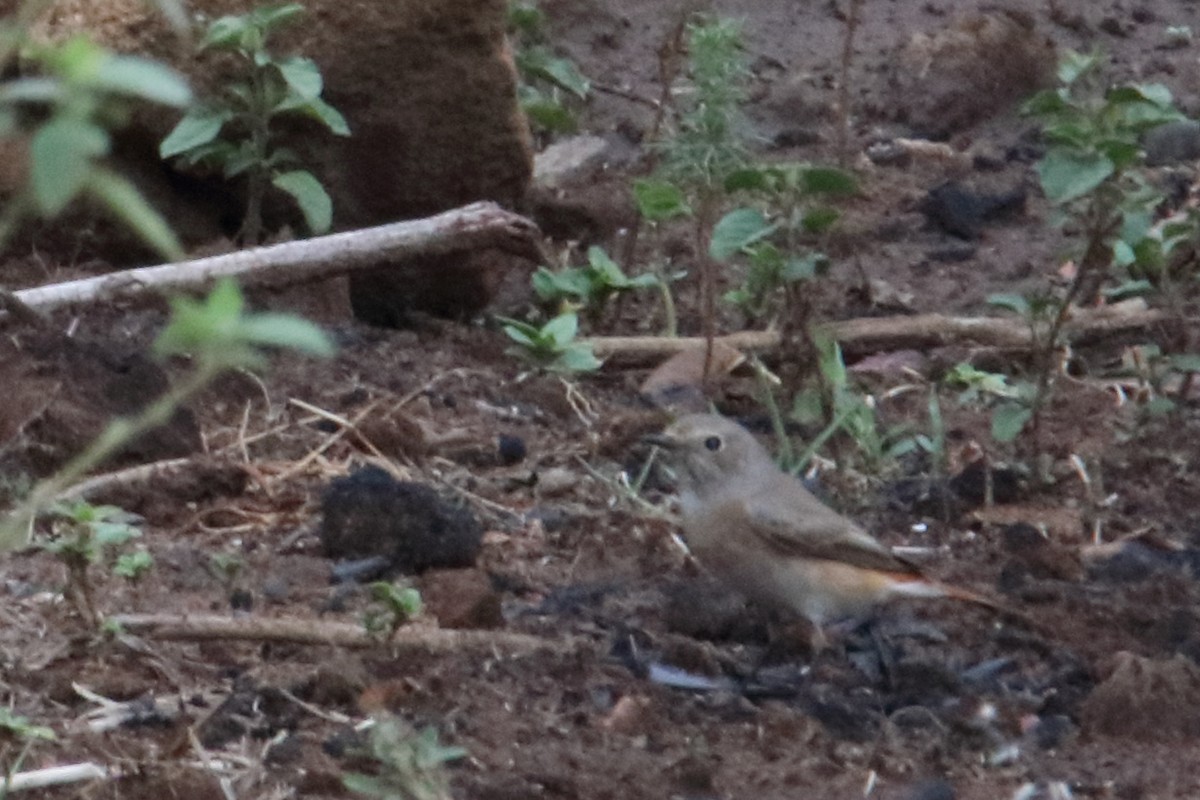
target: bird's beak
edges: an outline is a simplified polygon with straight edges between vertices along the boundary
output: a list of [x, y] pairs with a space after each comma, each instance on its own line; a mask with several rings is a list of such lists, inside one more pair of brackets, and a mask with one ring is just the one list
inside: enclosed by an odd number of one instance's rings
[[679, 444], [678, 440], [664, 433], [650, 434], [642, 437], [641, 441], [645, 443], [661, 447], [665, 449], [671, 449], [677, 447]]

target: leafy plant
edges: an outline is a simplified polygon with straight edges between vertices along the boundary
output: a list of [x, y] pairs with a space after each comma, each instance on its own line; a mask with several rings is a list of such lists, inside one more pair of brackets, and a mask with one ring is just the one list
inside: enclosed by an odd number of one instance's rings
[[587, 100], [590, 93], [590, 83], [571, 59], [556, 55], [548, 42], [545, 14], [534, 3], [515, 0], [508, 6], [508, 22], [509, 34], [514, 46], [514, 59], [520, 79], [518, 90], [519, 101], [533, 128], [537, 131], [550, 134], [574, 132], [578, 127], [574, 107]]
[[626, 275], [600, 246], [591, 246], [587, 252], [587, 264], [581, 267], [552, 271], [542, 267], [532, 276], [532, 286], [539, 299], [548, 305], [560, 307], [567, 303], [578, 303], [591, 318], [598, 318], [610, 300], [619, 293], [658, 286], [660, 276], [650, 273], [630, 277]]
[[225, 277], [216, 284], [208, 297], [200, 301], [184, 297], [172, 299], [172, 315], [153, 347], [158, 358], [190, 355], [193, 367], [170, 390], [134, 417], [114, 419], [95, 441], [54, 475], [40, 482], [21, 503], [0, 522], [0, 549], [12, 548], [25, 540], [35, 517], [84, 474], [97, 467], [146, 432], [167, 422], [177, 409], [227, 370], [260, 368], [266, 365], [265, 348], [286, 348], [317, 357], [329, 357], [334, 349], [325, 334], [312, 323], [292, 315], [272, 313], [247, 313], [241, 291], [233, 280]]
[[[1084, 54], [1068, 51], [1057, 69], [1060, 87], [1037, 94], [1025, 104], [1023, 112], [1040, 120], [1048, 149], [1035, 168], [1045, 195], [1060, 211], [1061, 220], [1077, 233], [1079, 244], [1071, 281], [1064, 295], [1055, 299], [1055, 310], [1035, 350], [1036, 387], [1028, 408], [1028, 419], [1033, 427], [1035, 448], [1040, 449], [1040, 417], [1052, 384], [1056, 351], [1061, 345], [1061, 334], [1072, 303], [1094, 301], [1115, 268], [1158, 262], [1162, 249], [1150, 235], [1154, 212], [1162, 198], [1138, 169], [1144, 159], [1139, 140], [1146, 131], [1160, 124], [1184, 118], [1174, 107], [1170, 91], [1162, 84], [1130, 84], [1106, 89], [1098, 68], [1104, 62], [1099, 52]], [[1022, 416], [1014, 411], [1013, 426]]]
[[[814, 201], [820, 198], [852, 195], [859, 190], [854, 175], [839, 169], [805, 164], [755, 165], [737, 171], [726, 178], [725, 187], [728, 192], [748, 192], [759, 200], [763, 208], [743, 207], [728, 212], [715, 225], [709, 252], [716, 261], [724, 263], [739, 255], [746, 257], [749, 267], [742, 285], [726, 294], [725, 299], [739, 307], [750, 319], [762, 319], [790, 309], [796, 313], [805, 307], [798, 296], [802, 284], [823, 273], [829, 264], [826, 256], [804, 245], [817, 235], [826, 232], [841, 216], [834, 207]], [[796, 324], [806, 328], [808, 319], [799, 319]]]
[[11, 785], [11, 777], [18, 773], [32, 748], [40, 741], [54, 741], [58, 738], [50, 727], [33, 724], [27, 717], [16, 714], [9, 707], [0, 706], [0, 741], [15, 740], [21, 745], [15, 757], [8, 759], [8, 747], [4, 747], [4, 778], [0, 782], [0, 800], [8, 796]]
[[136, 584], [153, 568], [154, 562], [153, 556], [142, 547], [133, 552], [120, 554], [115, 561], [113, 570], [115, 574]]
[[100, 619], [94, 601], [94, 594], [88, 573], [89, 566], [97, 563], [130, 540], [142, 534], [136, 523], [139, 519], [116, 506], [94, 506], [84, 501], [56, 505], [52, 509], [51, 537], [41, 544], [42, 549], [56, 556], [66, 566], [68, 578], [63, 594], [91, 626], [98, 626]]
[[343, 115], [322, 99], [323, 81], [319, 67], [311, 59], [297, 55], [279, 57], [267, 47], [272, 34], [281, 27], [296, 20], [305, 10], [298, 2], [265, 6], [245, 14], [219, 17], [209, 25], [201, 43], [201, 50], [230, 54], [236, 65], [236, 75], [230, 78], [222, 93], [190, 109], [159, 146], [163, 159], [177, 157], [185, 165], [202, 165], [220, 169], [227, 180], [246, 175], [247, 185], [246, 209], [241, 234], [246, 243], [257, 244], [261, 236], [263, 202], [268, 185], [290, 195], [300, 210], [309, 229], [316, 234], [328, 231], [332, 222], [332, 202], [318, 179], [309, 171], [299, 167], [298, 155], [279, 144], [278, 118], [283, 117], [304, 117], [315, 121], [337, 136], [351, 135]]
[[971, 404], [988, 397], [1011, 398], [1018, 397], [1021, 390], [1009, 383], [1009, 377], [1000, 373], [994, 373], [981, 370], [966, 362], [962, 362], [951, 368], [943, 377], [943, 383], [952, 388], [961, 389], [958, 400], [962, 404]]
[[840, 433], [853, 443], [866, 471], [873, 473], [881, 471], [887, 462], [920, 448], [936, 455], [943, 446], [940, 429], [940, 406], [930, 412], [934, 430], [932, 435], [913, 435], [905, 425], [885, 426], [879, 418], [875, 398], [859, 390], [851, 380], [843, 359], [840, 347], [832, 338], [819, 336], [815, 339], [818, 352], [819, 384], [802, 390], [794, 396], [789, 417], [794, 421], [804, 425], [824, 424], [823, 430], [809, 443], [807, 449], [783, 466], [794, 473], [800, 471], [835, 436]]
[[387, 581], [376, 581], [369, 586], [371, 596], [378, 607], [368, 609], [364, 617], [364, 625], [369, 633], [390, 636], [410, 620], [420, 614], [423, 606], [419, 591], [411, 586], [394, 584]]
[[135, 232], [143, 241], [166, 259], [182, 258], [182, 248], [165, 220], [141, 195], [133, 183], [103, 164], [112, 147], [112, 130], [125, 124], [135, 103], [145, 101], [175, 107], [185, 107], [192, 97], [187, 83], [178, 73], [159, 63], [140, 57], [114, 54], [80, 36], [57, 44], [34, 43], [27, 35], [32, 20], [24, 13], [38, 4], [25, 2], [16, 15], [0, 23], [0, 65], [6, 64], [18, 48], [38, 75], [5, 80], [0, 86], [0, 137], [28, 139], [28, 183], [0, 210], [0, 244], [7, 240], [21, 221], [29, 217], [55, 218], [79, 198], [92, 200]]
[[401, 719], [391, 715], [376, 717], [368, 733], [368, 745], [365, 754], [378, 764], [378, 774], [348, 773], [343, 776], [343, 783], [350, 791], [370, 797], [385, 800], [452, 800], [445, 764], [460, 759], [467, 755], [467, 751], [459, 747], [449, 747], [439, 744], [437, 730], [431, 727], [418, 732]]
[[578, 318], [575, 312], [564, 312], [540, 326], [507, 318], [499, 318], [506, 335], [517, 344], [506, 351], [542, 368], [553, 372], [570, 373], [594, 371], [601, 366], [600, 360], [596, 358], [590, 346], [576, 340], [578, 329]]

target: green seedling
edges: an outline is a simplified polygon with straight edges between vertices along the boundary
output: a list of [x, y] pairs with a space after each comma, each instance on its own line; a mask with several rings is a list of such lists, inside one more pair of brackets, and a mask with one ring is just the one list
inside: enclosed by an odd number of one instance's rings
[[514, 60], [519, 76], [518, 99], [532, 127], [538, 132], [548, 134], [572, 133], [578, 128], [576, 110], [579, 105], [587, 101], [592, 87], [573, 60], [556, 54], [548, 41], [546, 17], [535, 3], [515, 0], [508, 6], [508, 32], [514, 48]]
[[[143, 197], [131, 181], [111, 170], [104, 162], [112, 148], [112, 131], [124, 125], [136, 103], [147, 102], [174, 107], [186, 106], [192, 97], [187, 83], [178, 73], [159, 63], [136, 56], [116, 55], [82, 37], [51, 44], [34, 42], [28, 35], [28, 20], [20, 13], [0, 23], [0, 64], [7, 64], [18, 48], [35, 75], [0, 82], [0, 138], [28, 137], [28, 182], [0, 209], [0, 246], [9, 239], [19, 223], [28, 218], [54, 219], [79, 199], [91, 200], [126, 225], [161, 256], [170, 259], [182, 258], [183, 251], [166, 221]], [[37, 4], [23, 3], [22, 8], [31, 8]]]
[[968, 363], [964, 362], [953, 366], [943, 377], [943, 383], [950, 388], [961, 390], [957, 401], [963, 405], [974, 404], [989, 398], [1016, 399], [1021, 395], [1021, 390], [1009, 382], [1008, 376], [1000, 373], [994, 373], [981, 370]]
[[[822, 448], [839, 434], [851, 442], [862, 461], [863, 468], [870, 473], [879, 473], [890, 462], [918, 448], [925, 449], [936, 455], [938, 435], [936, 431], [923, 442], [904, 426], [885, 426], [879, 418], [874, 397], [859, 390], [853, 383], [846, 368], [840, 347], [834, 339], [819, 335], [815, 340], [818, 355], [819, 385], [804, 388], [794, 396], [789, 414], [791, 420], [803, 425], [823, 425], [821, 432], [784, 468], [794, 473], [800, 472]], [[934, 422], [940, 423], [940, 408]]]
[[466, 757], [467, 751], [459, 747], [449, 747], [439, 744], [437, 730], [431, 727], [418, 732], [405, 722], [393, 715], [378, 716], [367, 734], [368, 746], [362, 754], [375, 762], [379, 768], [377, 774], [351, 773], [343, 775], [343, 783], [347, 789], [360, 795], [383, 800], [452, 800], [446, 763]]
[[308, 229], [316, 234], [328, 231], [332, 223], [332, 202], [319, 180], [309, 171], [300, 167], [297, 154], [280, 144], [279, 118], [309, 118], [335, 135], [347, 136], [351, 133], [343, 116], [322, 98], [323, 80], [318, 64], [304, 56], [277, 56], [268, 47], [272, 33], [302, 16], [305, 8], [296, 2], [262, 7], [246, 14], [219, 17], [209, 25], [201, 43], [201, 50], [227, 54], [235, 62], [235, 71], [221, 93], [190, 109], [160, 145], [161, 158], [177, 158], [183, 165], [218, 168], [226, 179], [246, 177], [246, 209], [241, 234], [243, 241], [257, 245], [262, 231], [262, 205], [269, 185], [290, 196], [301, 211]]
[[540, 368], [559, 373], [574, 373], [596, 371], [602, 363], [594, 354], [590, 346], [577, 340], [578, 320], [575, 312], [564, 312], [540, 326], [506, 318], [498, 318], [506, 334], [516, 344], [506, 351]]
[[[724, 300], [737, 306], [752, 320], [763, 320], [805, 308], [800, 296], [804, 283], [824, 273], [828, 266], [828, 258], [811, 248], [816, 237], [828, 231], [841, 215], [836, 209], [822, 201], [826, 198], [849, 196], [858, 192], [857, 180], [849, 173], [839, 169], [801, 164], [751, 166], [735, 172], [726, 179], [725, 187], [728, 192], [745, 192], [758, 201], [759, 206], [738, 208], [727, 213], [714, 227], [709, 254], [718, 262], [728, 262], [739, 255], [747, 260], [748, 268], [742, 285], [726, 293]], [[807, 327], [808, 319], [794, 320], [799, 327]]]
[[364, 626], [369, 633], [387, 638], [395, 634], [397, 630], [422, 612], [423, 604], [418, 590], [410, 586], [394, 584], [386, 581], [380, 581], [370, 584], [369, 588], [372, 600], [376, 603], [376, 607], [368, 609], [364, 616]]
[[622, 293], [659, 286], [659, 277], [651, 273], [628, 277], [600, 246], [591, 246], [587, 252], [587, 262], [585, 266], [554, 271], [542, 267], [532, 276], [532, 286], [539, 299], [548, 306], [560, 309], [564, 304], [581, 305], [590, 318], [597, 319], [611, 299]]
[[1024, 105], [1023, 112], [1041, 121], [1047, 149], [1035, 168], [1045, 196], [1058, 209], [1060, 222], [1077, 233], [1078, 245], [1074, 254], [1073, 277], [1064, 295], [1055, 299], [1055, 310], [1035, 350], [1035, 390], [1026, 410], [1010, 407], [1005, 431], [1024, 428], [1023, 415], [1032, 427], [1035, 449], [1040, 451], [1040, 418], [1053, 384], [1056, 351], [1061, 347], [1063, 329], [1073, 303], [1094, 303], [1117, 269], [1153, 269], [1162, 260], [1162, 242], [1151, 235], [1155, 211], [1163, 198], [1141, 171], [1144, 154], [1139, 141], [1149, 129], [1184, 117], [1175, 109], [1170, 91], [1162, 84], [1130, 84], [1106, 88], [1099, 70], [1104, 60], [1099, 52], [1084, 54], [1068, 51], [1058, 66], [1059, 88], [1038, 93]]
[[133, 552], [121, 554], [116, 559], [113, 570], [115, 574], [135, 584], [139, 583], [150, 571], [154, 565], [154, 558], [146, 549], [140, 548]]
[[[4, 778], [0, 785], [0, 800], [9, 797], [12, 777], [21, 771], [22, 766], [34, 746], [39, 742], [57, 740], [57, 736], [51, 728], [34, 724], [26, 717], [16, 714], [9, 707], [0, 707], [0, 740], [4, 745], [3, 749], [5, 753]], [[21, 747], [9, 763], [7, 756], [8, 742], [14, 740]]]
[[67, 569], [67, 583], [63, 593], [84, 619], [94, 626], [99, 626], [100, 616], [95, 606], [93, 589], [89, 576], [89, 566], [111, 557], [113, 552], [134, 538], [142, 536], [136, 524], [138, 518], [115, 506], [95, 506], [83, 501], [59, 504], [51, 509], [51, 537], [41, 544], [42, 549], [56, 556]]

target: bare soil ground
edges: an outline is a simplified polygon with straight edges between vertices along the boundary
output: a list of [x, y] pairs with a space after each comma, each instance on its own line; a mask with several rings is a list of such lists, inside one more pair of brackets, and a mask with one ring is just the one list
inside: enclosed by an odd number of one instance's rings
[[[616, 475], [643, 463], [638, 438], [664, 421], [635, 398], [646, 370], [611, 367], [574, 383], [525, 373], [491, 327], [430, 320], [403, 332], [347, 323], [332, 328], [340, 353], [328, 363], [281, 356], [263, 379], [233, 375], [194, 404], [177, 435], [198, 437], [211, 469], [199, 481], [162, 480], [102, 497], [140, 514], [155, 568], [136, 585], [93, 567], [100, 611], [358, 622], [371, 601], [364, 589], [333, 585], [317, 534], [328, 483], [379, 457], [477, 514], [484, 530], [477, 569], [434, 572], [416, 579], [430, 607], [420, 625], [472, 627], [495, 642], [453, 648], [413, 645], [360, 649], [270, 641], [168, 641], [152, 636], [98, 637], [60, 597], [65, 572], [49, 555], [31, 550], [4, 557], [0, 686], [6, 706], [59, 734], [31, 750], [22, 770], [92, 759], [120, 773], [107, 781], [40, 792], [40, 797], [220, 798], [223, 776], [237, 798], [342, 797], [341, 772], [369, 767], [348, 751], [352, 721], [386, 708], [469, 752], [450, 768], [456, 798], [973, 798], [1044, 797], [1183, 798], [1200, 796], [1194, 761], [1200, 729], [1200, 479], [1194, 467], [1200, 421], [1194, 402], [1165, 420], [1149, 421], [1093, 381], [1063, 377], [1045, 427], [1055, 484], [1025, 480], [984, 510], [967, 474], [948, 514], [914, 488], [935, 480], [914, 463], [874, 476], [826, 473], [829, 500], [892, 544], [924, 548], [930, 575], [999, 597], [1037, 622], [1033, 627], [953, 604], [923, 603], [886, 608], [873, 628], [842, 633], [839, 646], [818, 655], [768, 642], [767, 622], [701, 574], [677, 546], [672, 525], [622, 493]], [[1031, 127], [1009, 107], [998, 110], [948, 107], [920, 119], [952, 118], [951, 146], [985, 156], [965, 168], [917, 159], [905, 167], [871, 167], [849, 212], [817, 310], [827, 320], [879, 312], [859, 291], [866, 276], [912, 294], [911, 311], [981, 312], [986, 294], [1046, 285], [1064, 244], [1034, 192], [1024, 213], [964, 242], [925, 225], [918, 200], [950, 176], [992, 191], [1030, 183]], [[749, 113], [765, 156], [821, 161], [834, 159], [843, 4], [734, 0], [719, 9], [744, 18], [756, 89]], [[658, 92], [656, 51], [673, 21], [670, 7], [631, 0], [546, 2], [555, 40], [601, 85], [584, 117], [588, 131], [627, 137], [647, 129]], [[1196, 112], [1200, 75], [1194, 47], [1165, 49], [1165, 28], [1200, 23], [1186, 0], [1015, 5], [1033, 55], [1042, 41], [1109, 52], [1113, 77], [1167, 82], [1186, 112]], [[866, 0], [851, 72], [854, 147], [914, 131], [921, 100], [897, 48], [989, 4]], [[117, 373], [138, 375], [136, 352], [154, 335], [163, 311], [108, 309], [76, 319], [75, 340], [102, 342]], [[159, 710], [108, 732], [89, 732], [84, 716], [95, 707], [76, 685], [115, 701], [156, 701]], [[985, 412], [959, 407], [949, 393], [942, 402], [953, 447], [977, 440], [1000, 462], [1017, 454], [989, 441]], [[34, 418], [53, 378], [11, 376], [5, 421]], [[629, 303], [598, 332], [653, 332], [662, 324], [656, 303]], [[623, 203], [628, 167], [580, 194], [600, 219]], [[76, 266], [29, 259], [1, 267], [14, 286], [52, 281]], [[886, 420], [925, 426], [925, 389], [879, 402]], [[750, 386], [731, 386], [722, 407], [762, 426]], [[1080, 354], [1097, 371], [1127, 344], [1164, 340], [1162, 330]], [[691, 278], [680, 286], [684, 333], [698, 330]], [[1078, 454], [1098, 485], [1088, 490], [1069, 463]], [[668, 488], [651, 482], [646, 499], [665, 506]], [[503, 638], [512, 632], [540, 638], [532, 650]], [[1021, 355], [997, 353], [993, 362], [1020, 371]], [[1022, 72], [999, 60], [990, 65], [1001, 78]], [[1091, 539], [1093, 519], [1103, 519], [1103, 547]], [[952, 363], [970, 352], [933, 354]], [[5, 742], [6, 767], [20, 748]]]

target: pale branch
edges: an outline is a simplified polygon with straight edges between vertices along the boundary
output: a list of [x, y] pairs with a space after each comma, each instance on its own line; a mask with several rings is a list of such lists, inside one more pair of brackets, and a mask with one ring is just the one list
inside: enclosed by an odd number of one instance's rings
[[[1022, 319], [994, 317], [956, 317], [939, 314], [920, 315], [862, 318], [825, 323], [817, 327], [837, 339], [846, 354], [851, 356], [904, 349], [921, 349], [952, 345], [969, 345], [1026, 351], [1034, 346], [1034, 336]], [[1102, 308], [1093, 310], [1077, 310], [1064, 328], [1066, 342], [1082, 344], [1143, 330], [1171, 320], [1171, 315], [1159, 310], [1140, 308], [1134, 310]], [[594, 337], [584, 340], [600, 358], [610, 357], [623, 363], [649, 363], [693, 348], [704, 347], [703, 337], [635, 337]], [[744, 331], [717, 338], [723, 343], [741, 351], [770, 352], [781, 344], [778, 331], [763, 331]]]
[[256, 248], [172, 264], [139, 268], [11, 293], [25, 308], [44, 313], [69, 305], [96, 303], [149, 291], [168, 292], [203, 289], [222, 276], [234, 276], [245, 286], [286, 286], [325, 278], [403, 258], [488, 248], [502, 249], [535, 260], [539, 258], [539, 231], [532, 222], [491, 202], [479, 202], [431, 217]]
[[10, 792], [14, 792], [48, 788], [87, 781], [106, 780], [113, 776], [113, 772], [90, 761], [77, 764], [45, 768], [14, 774], [8, 777], [7, 783], [0, 782], [0, 786]]
[[362, 625], [315, 619], [250, 617], [236, 618], [212, 615], [123, 614], [109, 618], [126, 632], [161, 640], [201, 641], [206, 640], [236, 640], [282, 642], [310, 645], [330, 645], [349, 648], [385, 647], [400, 651], [441, 654], [465, 651], [479, 653], [501, 652], [507, 655], [521, 655], [546, 650], [568, 652], [578, 648], [581, 643], [571, 638], [546, 639], [532, 635], [505, 631], [445, 629], [416, 626], [401, 627], [386, 640], [371, 634]]

